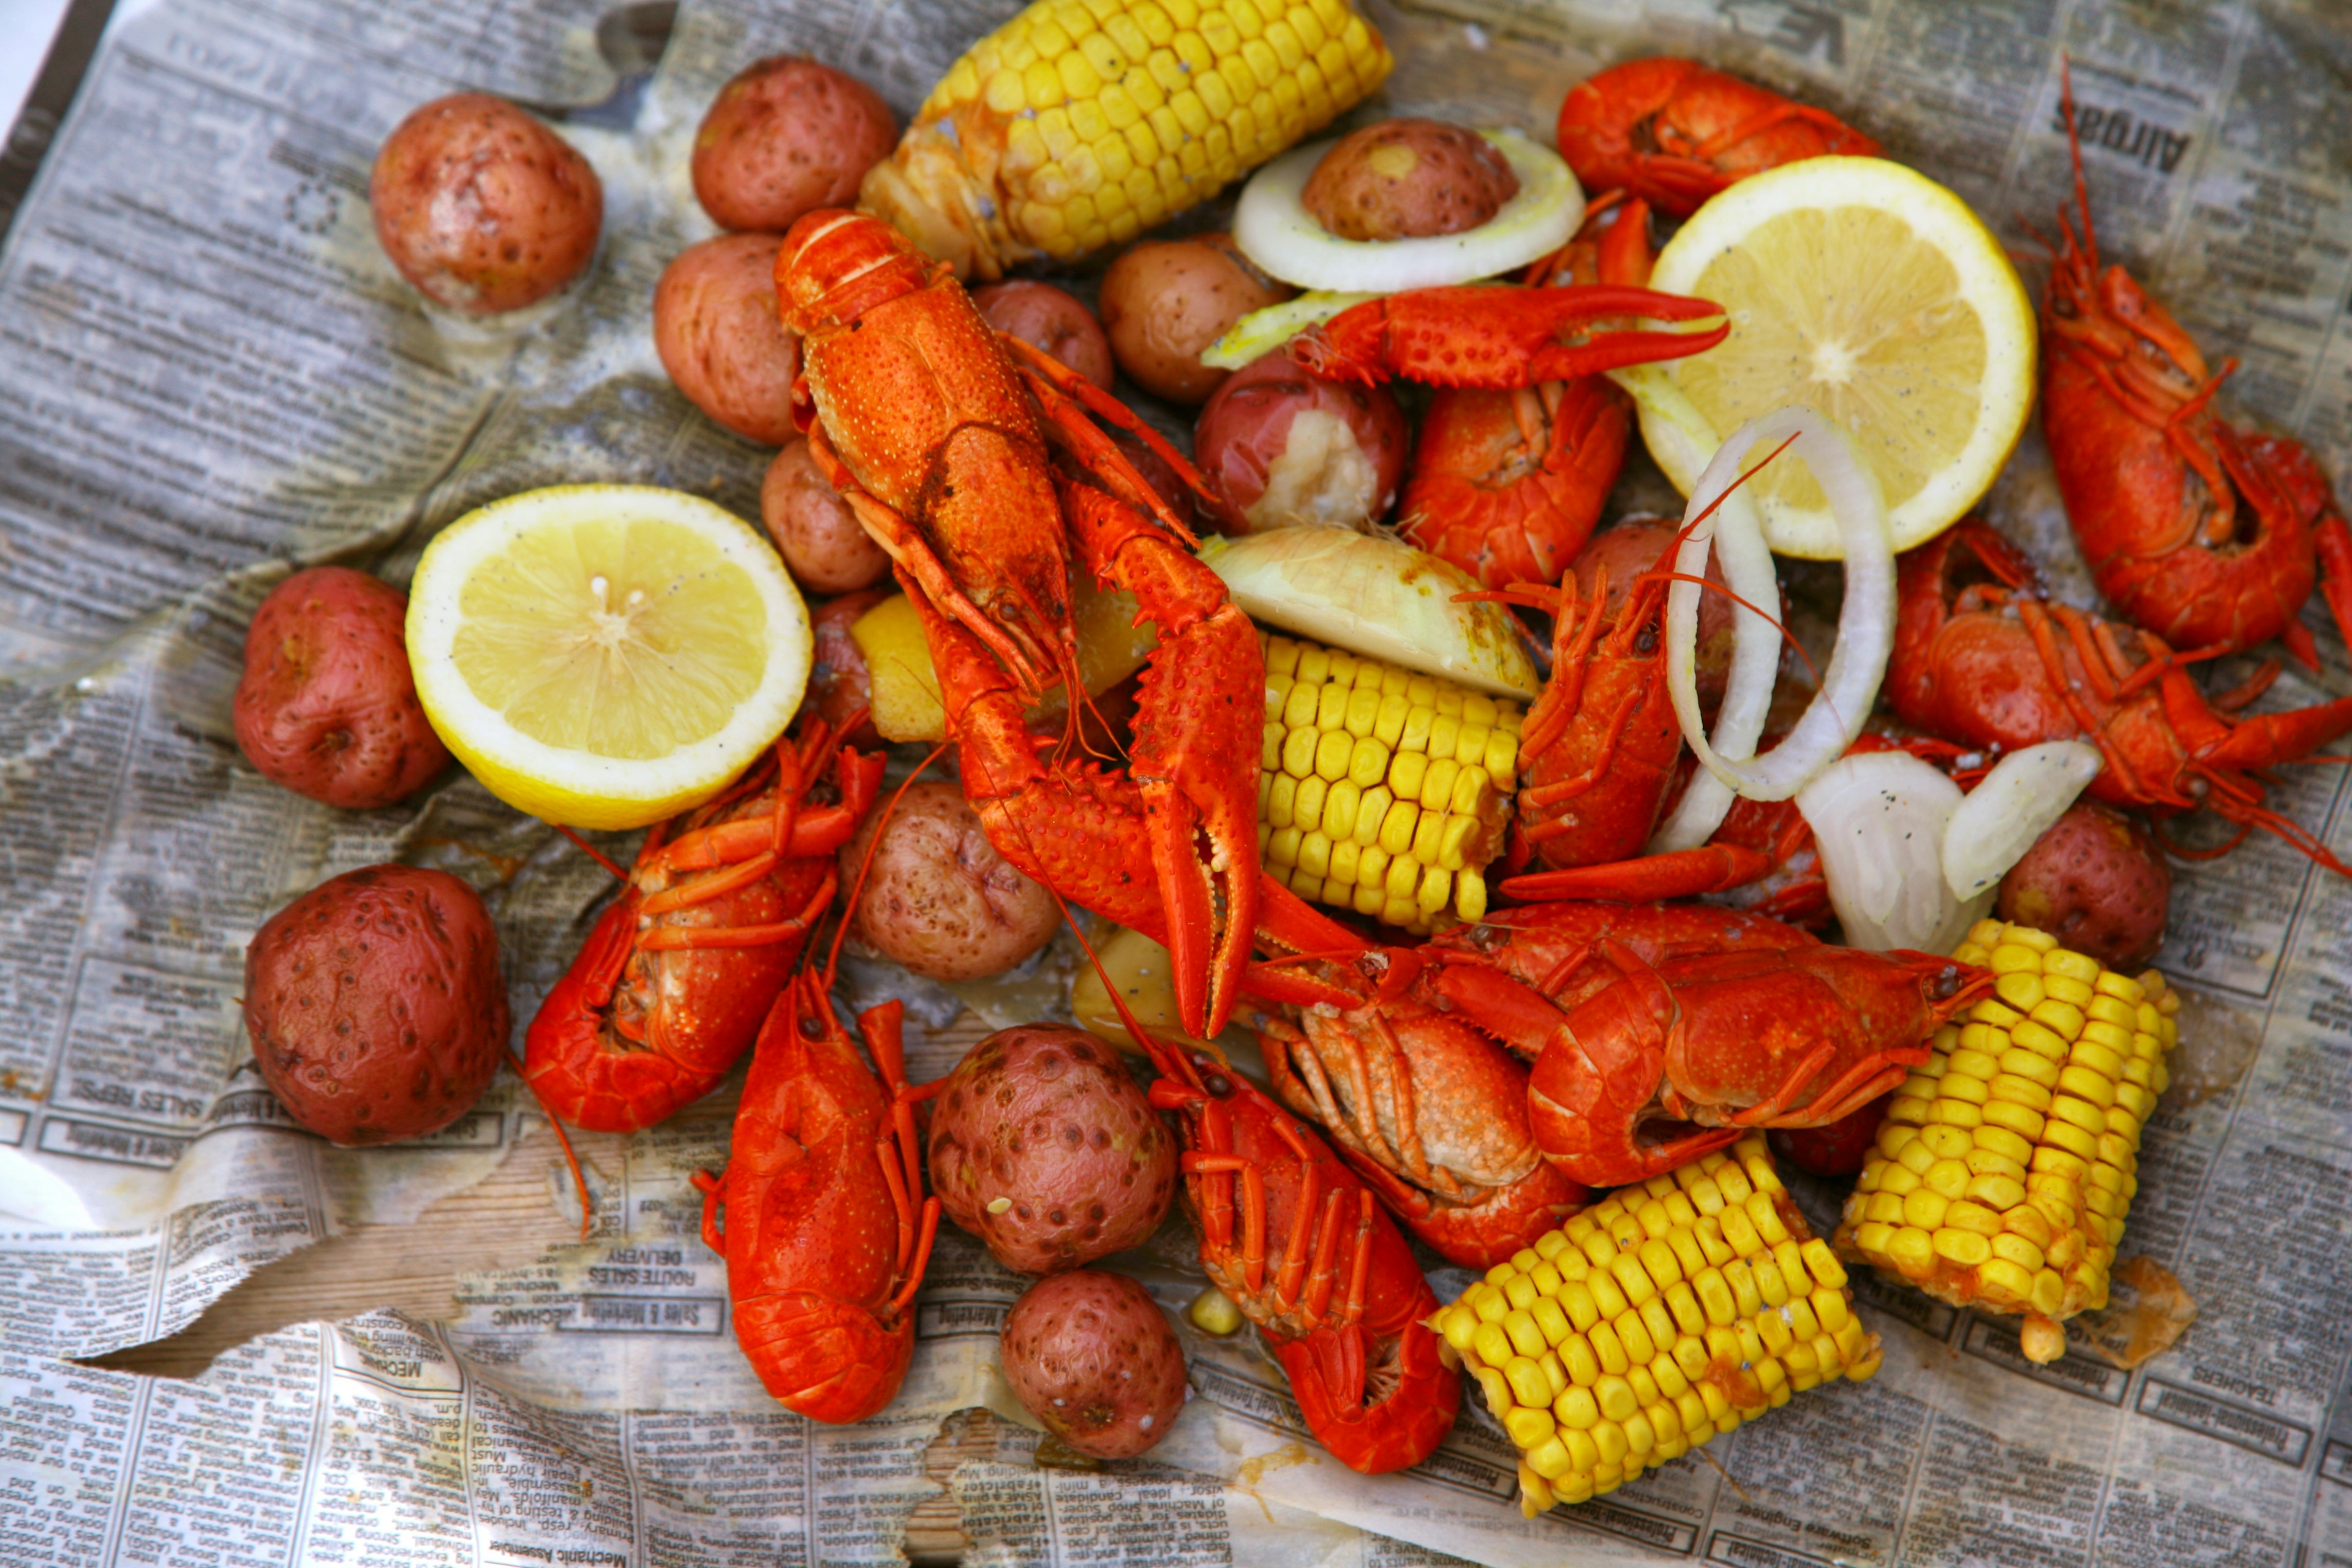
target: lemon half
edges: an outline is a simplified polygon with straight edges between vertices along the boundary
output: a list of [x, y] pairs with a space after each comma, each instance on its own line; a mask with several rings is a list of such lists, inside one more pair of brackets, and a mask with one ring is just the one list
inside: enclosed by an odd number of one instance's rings
[[412, 584], [405, 637], [419, 696], [430, 721], [450, 749], [497, 796], [526, 813], [571, 826], [612, 829], [643, 826], [691, 807], [720, 790], [781, 733], [802, 701], [814, 649], [806, 606], [772, 546], [748, 524], [702, 498], [660, 488], [597, 484], [539, 489], [488, 504], [456, 521], [427, 546]]
[[[1810, 404], [1843, 426], [1881, 487], [1896, 550], [1916, 546], [1958, 519], [1983, 496], [2012, 451], [2029, 415], [2035, 385], [2035, 315], [2025, 290], [1996, 238], [1954, 193], [1906, 167], [1880, 159], [1822, 156], [1745, 179], [1704, 205], [1660, 252], [1651, 286], [1722, 303], [1733, 328], [1722, 345], [1689, 358], [1619, 374], [1638, 400], [1643, 439], [1664, 472], [1686, 496], [1724, 437], [1752, 418], [1790, 405]], [[1772, 550], [1803, 558], [1837, 559], [1838, 531], [1818, 485], [1801, 463], [1782, 458], [1750, 479]]]

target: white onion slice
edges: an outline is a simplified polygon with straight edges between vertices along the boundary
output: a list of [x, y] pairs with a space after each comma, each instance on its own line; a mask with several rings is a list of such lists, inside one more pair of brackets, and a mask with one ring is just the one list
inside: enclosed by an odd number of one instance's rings
[[1560, 155], [1513, 130], [1482, 130], [1477, 132], [1499, 151], [1518, 182], [1518, 191], [1486, 223], [1461, 233], [1383, 241], [1354, 241], [1330, 234], [1306, 209], [1301, 199], [1306, 184], [1337, 137], [1302, 146], [1269, 163], [1251, 177], [1237, 204], [1232, 233], [1240, 250], [1267, 274], [1304, 289], [1385, 292], [1468, 282], [1525, 265], [1558, 248], [1571, 237], [1581, 219], [1584, 199], [1580, 186]]
[[[1751, 653], [1746, 679], [1728, 692], [1717, 724], [1725, 745], [1711, 746], [1701, 721], [1695, 679], [1697, 583], [1679, 580], [1670, 588], [1667, 611], [1668, 682], [1684, 736], [1706, 771], [1738, 795], [1762, 801], [1788, 800], [1853, 742], [1871, 711], [1891, 655], [1896, 612], [1895, 565], [1883, 500], [1874, 476], [1856, 460], [1844, 432], [1815, 410], [1799, 405], [1747, 423], [1724, 442], [1702, 476], [1685, 515], [1693, 519], [1727, 493], [1733, 498], [1715, 510], [1714, 521], [1727, 542], [1727, 579], [1738, 556], [1731, 536], [1751, 533], [1761, 549], [1761, 520], [1742, 491], [1732, 490], [1745, 462], [1794, 438], [1781, 460], [1801, 458], [1821, 486], [1841, 531], [1845, 580], [1836, 643], [1822, 687], [1783, 742], [1759, 760], [1752, 752], [1769, 701], [1770, 684], [1755, 679], [1763, 655]], [[1743, 610], [1736, 618], [1735, 675], [1749, 643], [1770, 639], [1772, 666], [1777, 669], [1779, 634], [1769, 624]], [[1708, 542], [1696, 534], [1677, 555], [1676, 571], [1693, 578], [1704, 572]], [[1761, 596], [1741, 588], [1743, 595], [1766, 609], [1777, 607], [1777, 582]], [[1676, 814], [1675, 831], [1685, 838], [1697, 826]], [[1729, 800], [1710, 793], [1725, 811]]]
[[1938, 769], [1906, 752], [1890, 750], [1841, 757], [1822, 770], [1794, 798], [1814, 834], [1828, 889], [1849, 946], [1876, 951], [1906, 949], [1948, 952], [1990, 905], [1990, 893], [1966, 903], [1955, 897], [1943, 874], [1943, 849], [1948, 827], [1964, 799], [1958, 787]]
[[1953, 818], [1942, 848], [1943, 875], [1953, 895], [1970, 900], [1994, 888], [2006, 873], [2057, 820], [2101, 770], [2104, 757], [2095, 745], [2080, 741], [2054, 741], [2006, 754], [1964, 800]]

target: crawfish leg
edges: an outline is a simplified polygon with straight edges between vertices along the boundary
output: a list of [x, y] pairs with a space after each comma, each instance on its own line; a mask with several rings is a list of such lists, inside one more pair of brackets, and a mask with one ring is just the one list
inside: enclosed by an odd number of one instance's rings
[[1198, 1037], [1214, 1034], [1230, 1016], [1249, 957], [1257, 921], [1256, 772], [1263, 729], [1263, 659], [1255, 631], [1214, 574], [1140, 514], [1088, 483], [1068, 482], [1061, 487], [1064, 508], [1080, 554], [1100, 580], [1131, 591], [1160, 632], [1139, 700], [1128, 773], [1140, 794], [1159, 888], [1165, 903], [1171, 978], [1184, 1027]]

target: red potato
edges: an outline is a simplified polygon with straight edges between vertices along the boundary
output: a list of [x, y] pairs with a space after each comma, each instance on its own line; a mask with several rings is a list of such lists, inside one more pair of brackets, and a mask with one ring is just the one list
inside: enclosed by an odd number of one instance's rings
[[[871, 676], [863, 652], [849, 631], [857, 619], [891, 595], [887, 587], [855, 592], [824, 603], [812, 613], [814, 656], [805, 704], [837, 732], [852, 719], [869, 710], [872, 702]], [[877, 749], [884, 743], [869, 720], [863, 720], [853, 729], [839, 734], [841, 742], [866, 749]]]
[[691, 162], [692, 183], [699, 204], [722, 229], [782, 234], [802, 216], [819, 207], [853, 205], [866, 168], [890, 154], [898, 140], [894, 116], [880, 96], [856, 79], [805, 58], [781, 56], [760, 59], [724, 85], [698, 127]]
[[1150, 1449], [1165, 1436], [1186, 1399], [1186, 1372], [1181, 1348], [1165, 1317], [1140, 1284], [1124, 1275], [1081, 1269], [1039, 1281], [1013, 1306], [1000, 1338], [1001, 1359], [1007, 1381], [1021, 1402], [1051, 1433], [1079, 1452], [1108, 1459], [1134, 1457]]
[[950, 1219], [982, 1240], [1000, 1262], [1017, 1272], [1049, 1273], [1077, 1267], [1143, 1241], [1163, 1219], [1173, 1196], [1179, 1163], [1174, 1141], [1115, 1049], [1081, 1029], [1041, 1024], [1000, 1030], [973, 1047], [950, 1073], [934, 1101], [928, 1148], [932, 1186]]
[[402, 276], [430, 299], [453, 309], [482, 316], [521, 308], [560, 292], [586, 268], [596, 247], [603, 215], [602, 184], [587, 161], [551, 130], [515, 106], [488, 95], [467, 92], [427, 102], [405, 118], [381, 148], [371, 174], [370, 205], [379, 243]]
[[1105, 273], [1099, 298], [1101, 320], [1120, 371], [1148, 392], [1181, 405], [1197, 405], [1215, 391], [1230, 373], [1201, 365], [1198, 356], [1244, 315], [1289, 298], [1294, 290], [1266, 277], [1243, 257], [1227, 234], [1211, 233], [1184, 239], [1138, 244], [1121, 255]]
[[426, 718], [417, 697], [404, 644], [405, 595], [365, 573], [341, 566], [320, 566], [293, 574], [264, 598], [247, 633], [244, 668], [233, 704], [233, 726], [241, 752], [266, 778], [297, 793], [341, 809], [366, 810], [390, 805], [415, 793], [446, 767], [450, 755]]
[[1381, 122], [1348, 134], [1323, 155], [1301, 192], [1301, 203], [1325, 230], [1343, 239], [1376, 241], [1459, 233], [1486, 224], [1518, 190], [1518, 182], [1499, 150], [1467, 127], [1406, 117]]
[[944, 982], [974, 980], [1001, 973], [1024, 961], [1049, 941], [1061, 921], [1060, 908], [1051, 894], [1003, 859], [989, 841], [959, 784], [919, 782], [905, 790], [893, 808], [877, 810], [841, 852], [842, 887], [854, 887], [869, 844], [875, 845], [864, 888], [850, 916], [853, 937], [919, 975]]
[[2161, 946], [2166, 932], [2172, 880], [2170, 867], [2152, 832], [2137, 819], [2096, 803], [2081, 802], [2069, 808], [2004, 876], [1996, 897], [1999, 918], [2048, 932], [2066, 946], [2126, 973], [2147, 967]]
[[768, 468], [761, 488], [761, 519], [794, 577], [808, 590], [820, 594], [843, 594], [866, 588], [881, 580], [889, 571], [890, 558], [872, 539], [817, 467], [804, 437], [796, 437], [786, 443]]
[[772, 274], [781, 238], [765, 233], [720, 236], [688, 247], [670, 263], [658, 283], [653, 308], [653, 329], [658, 355], [679, 391], [713, 420], [747, 439], [780, 447], [798, 435], [791, 416], [791, 389], [798, 369], [798, 338], [781, 324]]
[[1385, 516], [1395, 500], [1409, 447], [1406, 419], [1387, 390], [1320, 380], [1301, 370], [1286, 351], [1277, 351], [1233, 374], [1204, 406], [1195, 429], [1194, 463], [1257, 530], [1292, 526], [1335, 525], [1364, 530]]
[[509, 1045], [509, 1017], [493, 926], [474, 889], [448, 872], [382, 864], [336, 877], [299, 898], [267, 921], [248, 946], [245, 972], [245, 1017], [260, 1074], [296, 1121], [336, 1144], [357, 1147], [421, 1137], [442, 1129], [472, 1107], [495, 1075]]
[[990, 284], [973, 290], [971, 297], [983, 318], [995, 330], [1036, 347], [1108, 392], [1114, 384], [1114, 363], [1109, 341], [1093, 313], [1076, 298], [1048, 284], [1025, 279]]

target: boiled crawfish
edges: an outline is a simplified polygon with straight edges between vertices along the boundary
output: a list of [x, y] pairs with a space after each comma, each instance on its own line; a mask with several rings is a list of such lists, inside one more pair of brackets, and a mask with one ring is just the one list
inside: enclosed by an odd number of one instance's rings
[[2338, 627], [2352, 643], [2352, 532], [2335, 503], [2326, 474], [2298, 442], [2240, 426], [2214, 412], [2214, 398], [2237, 362], [2210, 372], [2192, 339], [2119, 265], [2100, 268], [2069, 84], [2064, 96], [2080, 236], [2063, 210], [2042, 312], [2044, 434], [2071, 527], [2098, 588], [2132, 621], [2180, 649], [2236, 652], [2277, 637], [2306, 668], [2317, 668], [2315, 644], [2298, 616], [2317, 579]]
[[1442, 1363], [1437, 1338], [1424, 1324], [1438, 1304], [1405, 1242], [1367, 1186], [1319, 1138], [1212, 1054], [1163, 1045], [1139, 1034], [1162, 1075], [1150, 1089], [1153, 1105], [1179, 1116], [1186, 1205], [1200, 1228], [1202, 1266], [1259, 1330], [1290, 1380], [1307, 1427], [1335, 1458], [1359, 1473], [1381, 1475], [1427, 1458], [1453, 1426], [1460, 1401], [1459, 1374]]
[[[1182, 458], [1116, 402], [1042, 354], [992, 332], [948, 268], [929, 263], [888, 226], [863, 215], [820, 209], [795, 224], [778, 253], [776, 278], [783, 321], [802, 336], [803, 375], [795, 395], [817, 459], [872, 536], [888, 552], [924, 625], [967, 790], [992, 842], [1009, 861], [1042, 883], [1168, 945], [1179, 1008], [1188, 1032], [1213, 1034], [1228, 1016], [1256, 925], [1255, 773], [1262, 721], [1263, 667], [1256, 634], [1213, 574], [1186, 550], [1192, 538], [1088, 415], [1142, 437], [1213, 509], [1226, 505]], [[1048, 763], [1024, 726], [1024, 710], [1050, 685], [1078, 690], [1070, 590], [1074, 560], [1102, 584], [1132, 591], [1160, 637], [1141, 685], [1127, 773], [1111, 773], [1060, 755]]]
[[1753, 915], [1700, 906], [1558, 903], [1517, 910], [1443, 934], [1425, 950], [1437, 963], [1430, 987], [1468, 1020], [1537, 1063], [1529, 1081], [1530, 1121], [1545, 1156], [1573, 1182], [1609, 1187], [1645, 1179], [1729, 1144], [1750, 1127], [1811, 1127], [1837, 1120], [1892, 1089], [1929, 1056], [1928, 1037], [1991, 985], [1990, 974], [1932, 954], [1873, 952], [1824, 945], [1800, 930]]
[[[604, 912], [566, 974], [548, 994], [527, 1031], [523, 1075], [542, 1103], [560, 1121], [598, 1131], [629, 1132], [651, 1126], [716, 1087], [742, 1055], [782, 988], [812, 926], [831, 904], [836, 887], [835, 852], [852, 836], [870, 807], [880, 781], [884, 759], [845, 747], [829, 758], [827, 727], [812, 721], [797, 744], [780, 741], [771, 761], [715, 801], [653, 830], [635, 860], [621, 897]], [[835, 803], [811, 804], [829, 767], [835, 778]]]
[[[1402, 531], [1408, 542], [1460, 566], [1492, 589], [1521, 582], [1556, 583], [1590, 536], [1622, 468], [1632, 416], [1630, 398], [1598, 374], [1511, 387], [1438, 386], [1423, 420], [1400, 510]], [[1570, 245], [1530, 268], [1527, 283], [1643, 285], [1648, 277], [1647, 205], [1597, 201], [1582, 230]]]
[[722, 1174], [696, 1173], [693, 1184], [705, 1194], [702, 1238], [727, 1259], [735, 1338], [770, 1394], [800, 1415], [833, 1424], [854, 1423], [880, 1412], [897, 1394], [910, 1362], [914, 1335], [912, 1303], [936, 1236], [940, 1203], [922, 1196], [921, 1151], [905, 1078], [900, 1032], [903, 1005], [894, 1000], [861, 1014], [860, 1029], [883, 1078], [878, 1082], [833, 1015], [821, 972], [804, 968], [778, 998], [760, 1033]]
[[1558, 147], [1585, 188], [1596, 192], [1624, 190], [1675, 217], [1689, 216], [1704, 201], [1744, 177], [1791, 162], [1828, 154], [1875, 156], [1880, 145], [1832, 115], [1685, 58], [1660, 57], [1632, 61], [1598, 73], [1569, 91], [1558, 122]]
[[2275, 834], [2336, 873], [2352, 871], [2305, 828], [2263, 805], [2263, 770], [2306, 758], [2352, 730], [2352, 697], [2279, 713], [2232, 717], [2260, 686], [2210, 701], [2189, 675], [2188, 660], [2155, 636], [2044, 599], [2034, 591], [2032, 562], [1981, 521], [1969, 518], [1899, 559], [1897, 630], [1885, 691], [1892, 708], [1906, 722], [1968, 746], [2012, 750], [2048, 741], [2081, 738], [2097, 745], [2106, 764], [2086, 791], [2095, 799], [2167, 816], [2207, 807], [2241, 828], [2231, 847], [2256, 827]]
[[1295, 915], [1282, 907], [1296, 898], [1285, 889], [1267, 897], [1290, 941], [1312, 942], [1314, 952], [1252, 969], [1252, 993], [1291, 1005], [1293, 1018], [1256, 1018], [1271, 1088], [1292, 1110], [1318, 1123], [1391, 1211], [1425, 1243], [1453, 1262], [1483, 1270], [1514, 1255], [1584, 1207], [1590, 1195], [1542, 1161], [1528, 1123], [1527, 1069], [1516, 1058], [1411, 986], [1422, 969], [1406, 952], [1378, 950], [1302, 905]]

